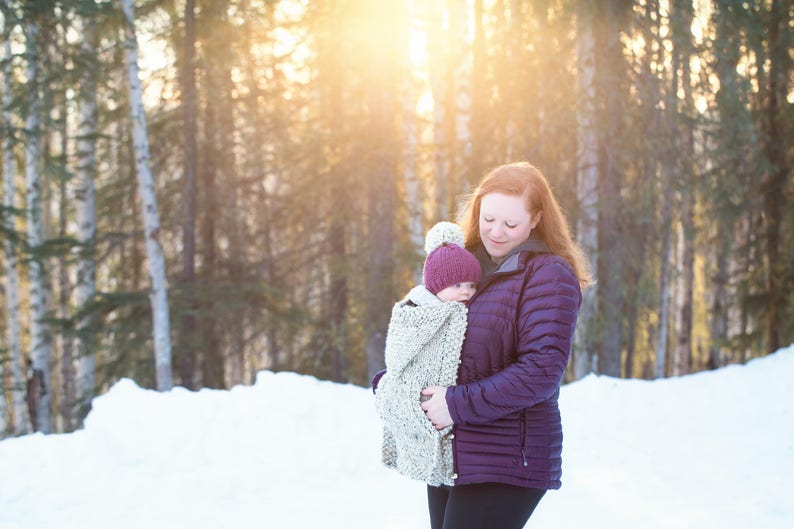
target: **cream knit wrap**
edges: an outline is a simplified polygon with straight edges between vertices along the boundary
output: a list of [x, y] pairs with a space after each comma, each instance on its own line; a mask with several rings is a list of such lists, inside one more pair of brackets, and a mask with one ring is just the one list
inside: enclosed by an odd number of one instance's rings
[[380, 380], [375, 397], [377, 410], [384, 423], [382, 460], [384, 464], [411, 478], [423, 481], [431, 485], [454, 484], [451, 427], [437, 431], [420, 407], [420, 391], [427, 386], [449, 386], [455, 384], [460, 354], [467, 323], [467, 307], [461, 302], [443, 302], [420, 284], [410, 291], [408, 295], [393, 308], [385, 345], [386, 372]]

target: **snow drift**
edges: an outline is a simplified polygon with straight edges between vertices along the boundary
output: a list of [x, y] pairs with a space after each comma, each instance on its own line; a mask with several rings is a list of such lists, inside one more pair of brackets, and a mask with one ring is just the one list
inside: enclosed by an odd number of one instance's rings
[[[84, 430], [66, 435], [32, 435], [0, 442], [0, 529], [95, 528], [211, 529], [230, 527], [361, 529], [374, 527], [407, 529], [428, 527], [424, 486], [380, 465], [380, 427], [370, 389], [322, 381], [292, 373], [261, 372], [254, 386], [192, 392], [179, 388], [163, 394], [141, 388], [128, 378], [95, 400]], [[794, 528], [791, 480], [794, 468], [794, 346], [744, 365], [658, 381], [623, 380], [592, 375], [562, 388], [560, 402], [564, 426], [563, 488], [546, 494], [528, 527], [630, 529], [638, 528]]]

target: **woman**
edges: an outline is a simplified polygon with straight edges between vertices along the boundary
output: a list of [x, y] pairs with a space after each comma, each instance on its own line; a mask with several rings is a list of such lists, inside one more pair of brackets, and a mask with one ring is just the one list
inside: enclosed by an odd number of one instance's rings
[[475, 253], [483, 269], [481, 287], [469, 301], [468, 327], [461, 354], [457, 384], [449, 387], [430, 386], [421, 392], [431, 398], [420, 405], [437, 430], [453, 425], [454, 486], [427, 486], [432, 529], [522, 528], [547, 490], [560, 488], [562, 433], [558, 403], [559, 387], [568, 361], [583, 287], [590, 282], [587, 260], [570, 236], [568, 224], [542, 173], [527, 162], [500, 166], [488, 173], [469, 197], [460, 217], [467, 249]]

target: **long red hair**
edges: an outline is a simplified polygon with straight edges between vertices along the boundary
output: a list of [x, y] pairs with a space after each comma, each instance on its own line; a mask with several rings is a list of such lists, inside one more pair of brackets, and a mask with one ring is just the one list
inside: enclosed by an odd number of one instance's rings
[[590, 284], [592, 280], [589, 261], [584, 253], [571, 236], [568, 222], [541, 171], [527, 162], [518, 162], [499, 166], [489, 172], [466, 198], [458, 215], [458, 221], [462, 228], [466, 247], [471, 250], [481, 243], [479, 227], [480, 210], [482, 197], [493, 192], [525, 197], [527, 211], [534, 216], [539, 211], [543, 212], [539, 222], [533, 230], [553, 253], [561, 257], [570, 264], [582, 288]]

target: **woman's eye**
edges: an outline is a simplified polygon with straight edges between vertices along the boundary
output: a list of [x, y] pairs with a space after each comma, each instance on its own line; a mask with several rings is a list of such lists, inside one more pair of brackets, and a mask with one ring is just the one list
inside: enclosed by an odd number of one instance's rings
[[493, 218], [483, 217], [483, 220], [486, 222], [493, 222], [494, 219]]
[[512, 229], [518, 226], [515, 224], [505, 223], [505, 224], [508, 228]]

